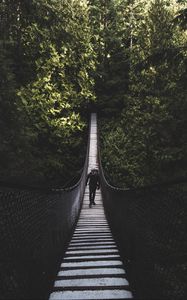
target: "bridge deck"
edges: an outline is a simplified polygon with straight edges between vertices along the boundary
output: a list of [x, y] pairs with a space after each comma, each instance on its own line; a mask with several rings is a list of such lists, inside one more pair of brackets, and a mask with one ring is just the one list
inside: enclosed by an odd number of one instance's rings
[[[97, 190], [95, 199], [96, 205], [89, 209], [89, 190], [86, 186], [83, 202], [83, 205], [75, 231], [64, 258], [61, 267], [54, 285], [53, 291], [50, 296], [50, 300], [56, 300], [60, 299], [67, 300], [73, 300], [78, 299], [82, 300], [91, 299], [131, 299], [132, 296], [121, 259], [110, 229], [105, 216], [102, 200], [101, 192]], [[96, 115], [92, 114], [91, 124], [90, 141], [89, 164], [88, 170], [90, 171], [93, 167], [98, 167], [97, 158], [97, 124]]]

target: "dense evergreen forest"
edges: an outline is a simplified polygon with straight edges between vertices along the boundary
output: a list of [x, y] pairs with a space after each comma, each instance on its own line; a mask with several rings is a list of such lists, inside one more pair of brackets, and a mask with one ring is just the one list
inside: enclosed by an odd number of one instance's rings
[[71, 178], [80, 176], [86, 151], [89, 112], [93, 109], [97, 110], [99, 115], [101, 153], [104, 169], [108, 179], [113, 185], [133, 187], [185, 177], [187, 164], [187, 98], [186, 87], [187, 41], [187, 9], [184, 0], [69, 0], [0, 0], [0, 130], [0, 179], [4, 181], [13, 181], [37, 184], [65, 185]]

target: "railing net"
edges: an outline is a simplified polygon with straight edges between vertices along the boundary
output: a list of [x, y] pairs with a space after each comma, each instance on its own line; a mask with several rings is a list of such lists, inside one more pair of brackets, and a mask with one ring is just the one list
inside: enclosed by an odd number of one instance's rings
[[71, 237], [72, 232], [79, 214], [82, 202], [85, 186], [88, 164], [89, 142], [88, 140], [87, 154], [83, 172], [80, 180], [75, 186], [68, 189], [60, 190], [46, 190], [22, 188], [13, 188], [0, 186], [0, 277], [0, 299], [4, 300], [21, 299], [47, 299], [50, 292], [50, 285], [52, 284], [67, 245]]
[[178, 182], [170, 184], [160, 185], [133, 190], [124, 190], [115, 188], [108, 184], [105, 178], [100, 159], [101, 181], [105, 210], [113, 233], [116, 238], [124, 263], [128, 272], [129, 279], [136, 299], [153, 299], [157, 300], [186, 299], [185, 294], [186, 290], [187, 266], [186, 259], [187, 255], [186, 223], [187, 191], [187, 182]]

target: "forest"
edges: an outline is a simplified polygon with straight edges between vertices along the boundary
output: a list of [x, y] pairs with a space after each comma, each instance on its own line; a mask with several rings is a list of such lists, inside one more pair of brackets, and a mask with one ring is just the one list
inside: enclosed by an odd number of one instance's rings
[[186, 0], [13, 0], [0, 0], [0, 163], [0, 181], [21, 183], [35, 185], [65, 186], [80, 176], [85, 158], [87, 142], [89, 113], [96, 110], [99, 118], [99, 138], [103, 168], [108, 181], [115, 186], [124, 187], [138, 187], [187, 177], [187, 92], [186, 87], [187, 43], [187, 13]]

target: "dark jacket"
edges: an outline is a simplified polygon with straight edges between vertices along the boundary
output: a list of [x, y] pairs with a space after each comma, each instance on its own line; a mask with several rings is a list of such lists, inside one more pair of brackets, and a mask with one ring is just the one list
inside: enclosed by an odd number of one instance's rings
[[100, 178], [98, 172], [90, 172], [87, 177], [86, 182], [86, 186], [89, 180], [89, 187], [92, 189], [100, 188]]

